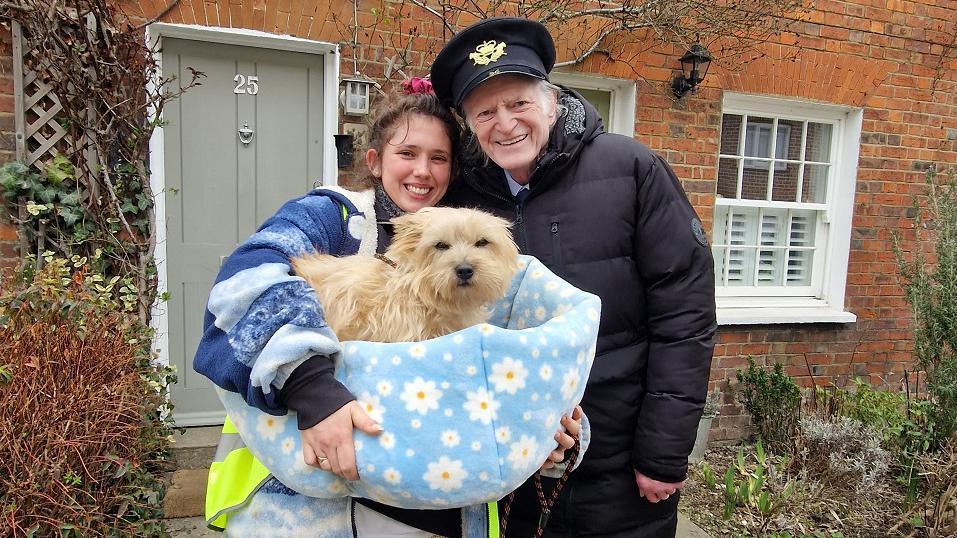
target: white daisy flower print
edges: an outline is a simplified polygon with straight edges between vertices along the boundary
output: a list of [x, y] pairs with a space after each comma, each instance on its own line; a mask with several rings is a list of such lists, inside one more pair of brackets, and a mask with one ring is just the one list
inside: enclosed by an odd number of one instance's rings
[[447, 417], [452, 417], [454, 413], [454, 411], [450, 408], [446, 408], [444, 411], [444, 415]]
[[282, 440], [281, 449], [284, 455], [288, 455], [292, 453], [296, 446], [295, 441], [292, 437], [288, 437]]
[[363, 411], [372, 419], [379, 423], [383, 422], [383, 417], [385, 409], [380, 402], [379, 396], [373, 395], [367, 392], [362, 392], [358, 398], [358, 402]]
[[420, 359], [426, 356], [426, 346], [421, 343], [415, 343], [409, 348], [408, 352], [411, 357]]
[[571, 305], [566, 303], [562, 303], [555, 308], [552, 313], [552, 317], [555, 318], [562, 316], [573, 308]]
[[496, 440], [501, 443], [508, 442], [511, 438], [511, 433], [509, 427], [503, 426], [495, 430]]
[[271, 441], [275, 440], [278, 435], [285, 429], [285, 423], [278, 417], [265, 414], [259, 416], [256, 429], [260, 436], [264, 439]]
[[484, 388], [479, 388], [476, 392], [468, 391], [466, 395], [468, 401], [463, 406], [465, 410], [469, 412], [469, 419], [472, 421], [479, 421], [486, 425], [490, 424], [492, 420], [497, 418], [497, 411], [500, 406], [500, 402], [494, 400], [494, 394], [488, 391]]
[[430, 410], [434, 410], [438, 409], [438, 402], [442, 395], [442, 391], [436, 388], [435, 382], [431, 381], [426, 381], [420, 377], [417, 377], [411, 382], [404, 383], [404, 389], [400, 397], [406, 404], [406, 410], [412, 412], [417, 412], [423, 415], [427, 414]]
[[429, 484], [430, 489], [446, 492], [450, 492], [462, 487], [462, 481], [469, 475], [463, 467], [462, 461], [458, 460], [451, 460], [446, 456], [441, 456], [437, 462], [428, 463], [428, 471], [423, 475], [423, 479]]
[[534, 348], [533, 350], [532, 348], [531, 354], [532, 358], [538, 358], [540, 355], [540, 351], [538, 348]]
[[346, 486], [342, 480], [337, 480], [332, 483], [327, 488], [328, 492], [337, 497], [343, 495], [346, 491]]
[[418, 419], [411, 419], [410, 424], [411, 428], [415, 429], [419, 429], [421, 426], [421, 421]]
[[549, 364], [545, 364], [540, 367], [539, 371], [539, 375], [544, 381], [548, 381], [552, 378], [553, 370]]
[[453, 336], [453, 342], [457, 344], [461, 344], [464, 340], [463, 336], [461, 335], [457, 335]]
[[453, 430], [446, 430], [442, 432], [441, 437], [442, 444], [446, 447], [451, 448], [457, 446], [460, 442], [460, 437], [457, 431]]
[[521, 361], [517, 361], [510, 357], [506, 357], [500, 362], [492, 365], [492, 374], [488, 377], [493, 384], [495, 392], [507, 392], [513, 395], [520, 389], [525, 388], [525, 380], [528, 375], [528, 370], [525, 369]]
[[474, 366], [468, 366], [466, 370], [467, 375], [472, 376], [476, 375], [477, 373], [477, 368]]
[[385, 432], [380, 435], [378, 439], [381, 446], [387, 450], [391, 450], [395, 445], [395, 435], [389, 432]]
[[400, 365], [402, 361], [400, 356], [396, 355], [391, 358], [393, 365]]
[[451, 353], [447, 352], [443, 354], [443, 360], [445, 360], [447, 362], [452, 362], [454, 357], [453, 356]]
[[415, 452], [414, 450], [410, 448], [411, 449], [407, 449], [405, 454], [406, 454], [407, 457], [411, 458], [415, 456]]
[[377, 384], [376, 389], [379, 395], [383, 397], [387, 397], [391, 394], [393, 390], [393, 386], [391, 382], [387, 380], [382, 380]]
[[536, 464], [533, 460], [536, 456], [538, 449], [537, 441], [532, 437], [526, 435], [522, 435], [519, 441], [511, 444], [509, 453], [507, 457], [513, 469], [518, 470], [526, 469], [532, 465]]
[[544, 287], [546, 291], [552, 291], [557, 290], [559, 286], [558, 282], [554, 280], [550, 280], [550, 281], [546, 283]]
[[537, 279], [541, 278], [544, 274], [543, 270], [538, 269], [534, 269], [530, 274], [531, 278], [533, 279]]
[[354, 442], [354, 447], [357, 452], [362, 450], [364, 446], [363, 442], [360, 440], [356, 439]]
[[571, 399], [578, 389], [580, 380], [580, 375], [577, 370], [571, 369], [563, 375], [563, 383], [561, 391], [563, 399], [567, 400]]
[[586, 312], [586, 316], [587, 316], [589, 320], [596, 322], [599, 321], [599, 314], [597, 310], [593, 309], [588, 309]]
[[390, 467], [383, 472], [383, 477], [388, 483], [393, 484], [399, 484], [401, 481], [401, 473], [397, 470]]
[[540, 306], [536, 308], [535, 313], [535, 318], [538, 320], [544, 320], [546, 315], [546, 311], [544, 307]]
[[477, 441], [473, 441], [471, 444], [471, 449], [474, 451], [480, 451], [481, 449], [481, 442]]

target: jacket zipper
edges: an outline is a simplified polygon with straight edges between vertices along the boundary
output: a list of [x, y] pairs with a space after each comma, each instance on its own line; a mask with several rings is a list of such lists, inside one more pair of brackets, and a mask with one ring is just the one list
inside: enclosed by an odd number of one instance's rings
[[564, 269], [562, 258], [560, 235], [559, 226], [559, 222], [556, 220], [551, 222], [552, 247], [554, 264], [556, 270], [563, 271]]

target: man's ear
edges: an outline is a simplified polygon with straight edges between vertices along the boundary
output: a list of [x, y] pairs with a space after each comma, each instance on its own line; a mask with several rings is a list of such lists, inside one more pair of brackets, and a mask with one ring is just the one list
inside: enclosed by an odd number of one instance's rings
[[381, 178], [381, 160], [379, 154], [374, 148], [371, 148], [366, 151], [365, 158], [367, 167], [372, 175], [377, 178]]

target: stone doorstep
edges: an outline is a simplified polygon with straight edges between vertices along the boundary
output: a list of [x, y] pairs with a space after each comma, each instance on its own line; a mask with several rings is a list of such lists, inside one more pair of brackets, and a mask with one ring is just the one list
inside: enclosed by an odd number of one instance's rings
[[174, 435], [172, 446], [172, 453], [177, 469], [169, 476], [169, 484], [164, 501], [164, 513], [167, 518], [178, 518], [202, 516], [204, 511], [206, 482], [209, 466], [214, 456], [222, 426], [187, 428], [184, 433]]
[[196, 427], [186, 428], [185, 433], [173, 435], [172, 452], [177, 469], [193, 469], [208, 468], [215, 454], [215, 450], [219, 440], [222, 426], [211, 426], [209, 427]]

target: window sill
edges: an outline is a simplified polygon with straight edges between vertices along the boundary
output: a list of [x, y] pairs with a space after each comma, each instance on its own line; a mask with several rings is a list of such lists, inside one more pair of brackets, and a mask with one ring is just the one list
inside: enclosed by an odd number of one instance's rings
[[745, 305], [738, 301], [723, 300], [718, 298], [717, 319], [718, 325], [762, 325], [785, 324], [824, 323], [853, 323], [857, 319], [855, 314], [834, 308], [821, 301], [800, 301], [807, 304], [787, 304], [771, 305], [767, 304], [759, 305]]

